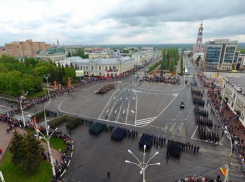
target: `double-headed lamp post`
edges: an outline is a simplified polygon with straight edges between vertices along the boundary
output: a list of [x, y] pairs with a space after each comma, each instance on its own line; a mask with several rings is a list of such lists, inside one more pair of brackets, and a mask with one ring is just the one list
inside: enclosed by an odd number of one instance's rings
[[23, 109], [22, 105], [23, 99], [25, 99], [28, 93], [28, 90], [27, 92], [23, 92], [20, 98], [20, 107], [22, 115], [23, 124], [24, 128], [26, 126], [25, 119], [23, 111]]
[[158, 163], [150, 164], [148, 163], [158, 154], [159, 154], [158, 150], [146, 163], [145, 160], [145, 153], [146, 145], [144, 145], [144, 149], [143, 162], [139, 162], [141, 161], [133, 154], [131, 150], [128, 150], [129, 153], [136, 159], [138, 163], [133, 162], [126, 160], [125, 159], [125, 163], [128, 163], [136, 165], [141, 169], [140, 174], [144, 173], [143, 174], [143, 182], [146, 182], [145, 177], [145, 173], [146, 169], [150, 166], [159, 165], [162, 163]]
[[46, 130], [46, 136], [37, 129], [37, 132], [41, 134], [46, 141], [48, 146], [48, 150], [50, 159], [50, 161], [52, 168], [53, 176], [56, 177], [56, 173], [55, 169], [54, 162], [52, 155], [51, 149], [50, 147], [50, 143], [49, 141], [51, 137], [58, 128], [56, 128], [49, 136], [49, 127], [47, 123], [46, 114], [45, 109], [46, 111], [46, 107], [50, 104], [51, 100], [46, 104], [46, 106], [44, 108], [44, 115]]
[[49, 88], [48, 79], [50, 75], [49, 74], [45, 75], [44, 73], [44, 78], [46, 79], [47, 83], [48, 97], [50, 98], [49, 92]]

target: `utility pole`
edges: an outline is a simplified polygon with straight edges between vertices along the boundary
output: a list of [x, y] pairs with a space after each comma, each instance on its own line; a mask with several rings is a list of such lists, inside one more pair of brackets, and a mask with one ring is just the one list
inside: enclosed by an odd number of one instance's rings
[[20, 97], [20, 107], [22, 115], [23, 124], [24, 128], [26, 126], [25, 119], [23, 111], [23, 109], [22, 105], [23, 99], [25, 99], [28, 93], [28, 91], [26, 92], [23, 91], [23, 92]]
[[56, 173], [55, 169], [54, 162], [52, 155], [50, 144], [50, 139], [53, 134], [58, 128], [56, 128], [49, 136], [49, 127], [47, 123], [46, 114], [45, 109], [46, 111], [46, 107], [50, 104], [51, 101], [49, 101], [44, 108], [44, 115], [46, 130], [46, 136], [43, 134], [37, 129], [37, 132], [41, 134], [46, 141], [48, 146], [48, 150], [50, 159], [50, 164], [51, 162], [53, 176], [56, 177]]
[[48, 79], [50, 75], [49, 74], [45, 75], [44, 73], [44, 78], [46, 79], [47, 83], [48, 97], [50, 98], [49, 92], [49, 88]]

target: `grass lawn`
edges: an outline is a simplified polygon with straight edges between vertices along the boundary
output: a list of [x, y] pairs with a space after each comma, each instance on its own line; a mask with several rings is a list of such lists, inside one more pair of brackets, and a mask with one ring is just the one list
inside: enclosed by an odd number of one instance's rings
[[[50, 146], [58, 151], [60, 149], [62, 150], [60, 151], [65, 151], [66, 147], [66, 144], [63, 142], [64, 141], [57, 138], [51, 137], [50, 140]], [[46, 143], [46, 140], [42, 139], [42, 141]]]
[[4, 178], [6, 182], [50, 182], [52, 179], [52, 171], [50, 163], [47, 161], [43, 161], [38, 171], [34, 174], [30, 176], [31, 175], [26, 174], [24, 170], [20, 167], [19, 166], [15, 166], [11, 161], [12, 154], [8, 151], [7, 150], [4, 156], [1, 160], [0, 167], [0, 171], [2, 171]]

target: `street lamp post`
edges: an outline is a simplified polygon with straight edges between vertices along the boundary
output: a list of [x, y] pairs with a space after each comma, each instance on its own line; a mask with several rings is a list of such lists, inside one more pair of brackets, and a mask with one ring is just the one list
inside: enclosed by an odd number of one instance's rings
[[41, 131], [37, 129], [37, 132], [41, 134], [46, 141], [48, 146], [48, 150], [50, 158], [50, 162], [52, 167], [53, 176], [56, 177], [56, 173], [55, 169], [54, 162], [52, 155], [50, 144], [49, 139], [50, 141], [50, 139], [53, 134], [58, 128], [56, 128], [49, 136], [49, 127], [47, 123], [46, 114], [45, 109], [46, 111], [46, 107], [52, 102], [50, 101], [49, 101], [44, 108], [44, 115], [46, 130], [46, 136], [40, 132]]
[[24, 115], [23, 110], [22, 104], [23, 100], [28, 93], [29, 92], [23, 92], [20, 98], [20, 107], [22, 115], [23, 124], [24, 128], [26, 126], [25, 119]]
[[160, 163], [150, 164], [148, 163], [158, 154], [159, 154], [158, 150], [146, 163], [145, 160], [145, 153], [146, 145], [144, 145], [144, 151], [143, 158], [143, 162], [139, 162], [141, 161], [133, 154], [131, 150], [128, 150], [129, 153], [136, 159], [138, 163], [127, 161], [129, 160], [125, 160], [125, 163], [130, 163], [136, 165], [141, 169], [140, 174], [143, 174], [143, 182], [146, 182], [145, 177], [145, 172], [146, 170], [149, 166], [160, 165]]
[[49, 90], [48, 79], [50, 75], [49, 74], [45, 75], [44, 73], [44, 78], [46, 79], [47, 83], [48, 96], [50, 99]]

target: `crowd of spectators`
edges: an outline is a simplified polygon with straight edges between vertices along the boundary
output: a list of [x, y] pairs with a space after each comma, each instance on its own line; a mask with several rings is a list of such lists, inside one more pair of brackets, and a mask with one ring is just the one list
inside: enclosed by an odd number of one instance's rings
[[147, 82], [160, 83], [164, 83], [177, 84], [181, 84], [181, 80], [179, 76], [172, 76], [168, 75], [170, 76], [162, 76], [164, 77], [156, 76], [144, 76], [143, 79], [138, 80], [141, 82], [145, 81]]
[[[211, 105], [212, 109], [211, 110], [212, 113], [215, 113], [225, 133], [231, 138], [233, 146], [233, 152], [236, 152], [238, 157], [239, 158], [242, 165], [244, 172], [245, 170], [245, 144], [244, 140], [240, 138], [238, 131], [240, 130], [244, 130], [244, 136], [245, 134], [245, 128], [242, 126], [233, 125], [233, 121], [237, 123], [239, 123], [239, 121], [238, 116], [231, 111], [228, 105], [224, 102], [222, 108], [221, 107], [221, 99], [222, 101], [221, 92], [221, 88], [215, 85], [212, 78], [208, 77], [203, 74], [198, 74], [198, 76], [201, 82], [204, 87], [207, 87], [207, 94], [209, 101], [208, 101]], [[229, 113], [229, 116], [226, 114]]]
[[[67, 146], [65, 151], [61, 151], [60, 149], [61, 157], [61, 162], [58, 162], [58, 160], [55, 161], [56, 178], [53, 179], [56, 180], [57, 180], [66, 168], [71, 158], [72, 148], [73, 141], [72, 141], [71, 137], [66, 134], [63, 134], [62, 131], [53, 131], [49, 131], [49, 135], [51, 135], [53, 133], [52, 137], [58, 138], [66, 143]], [[6, 132], [7, 133], [11, 132], [14, 128], [19, 127], [23, 124], [22, 123], [21, 120], [16, 119], [11, 116], [10, 116], [9, 112], [3, 112], [1, 113], [0, 114], [0, 121], [4, 123], [8, 123], [9, 127], [8, 125]], [[28, 129], [32, 131], [34, 130], [34, 125], [33, 121], [27, 121], [26, 124], [26, 129]], [[46, 133], [46, 128], [39, 126], [39, 130], [41, 133], [45, 135]], [[42, 153], [44, 159], [49, 160], [48, 154]]]
[[211, 178], [204, 176], [191, 176], [184, 178], [180, 179], [174, 182], [222, 182], [221, 178], [220, 180], [220, 176], [219, 174], [215, 180], [215, 178]]
[[[22, 98], [22, 105], [23, 110], [27, 109], [37, 104], [43, 103], [51, 98], [51, 99], [61, 95], [66, 94], [79, 88], [88, 85], [95, 83], [98, 83], [108, 81], [114, 81], [126, 78], [135, 72], [131, 71], [130, 72], [113, 77], [107, 77], [109, 78], [103, 77], [90, 77], [89, 79], [80, 81], [79, 83], [75, 84], [70, 87], [63, 87], [61, 86], [57, 88], [53, 93], [52, 91], [48, 97], [48, 95], [47, 93], [36, 98], [32, 98], [28, 99], [26, 98]], [[20, 98], [16, 98], [18, 105], [17, 107], [12, 109], [11, 112], [16, 113], [17, 113], [21, 111], [20, 106], [20, 100], [21, 98], [19, 97]]]

